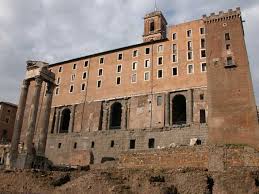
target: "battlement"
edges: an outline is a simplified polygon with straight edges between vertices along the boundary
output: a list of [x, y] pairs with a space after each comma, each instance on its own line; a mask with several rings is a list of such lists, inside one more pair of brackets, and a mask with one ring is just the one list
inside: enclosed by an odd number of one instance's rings
[[206, 14], [202, 16], [203, 21], [206, 23], [218, 22], [228, 20], [230, 20], [241, 16], [241, 11], [240, 7], [237, 7], [236, 10], [229, 9], [227, 12], [221, 11], [220, 10], [218, 14], [217, 14], [213, 12], [214, 13], [211, 13], [208, 17]]

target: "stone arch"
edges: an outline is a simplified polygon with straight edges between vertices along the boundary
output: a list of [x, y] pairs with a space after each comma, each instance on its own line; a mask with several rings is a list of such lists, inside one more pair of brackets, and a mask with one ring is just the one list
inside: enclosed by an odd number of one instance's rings
[[69, 108], [65, 108], [62, 112], [61, 119], [60, 128], [59, 132], [62, 133], [68, 133], [69, 129], [71, 114], [71, 110]]
[[110, 116], [110, 129], [119, 129], [121, 128], [122, 114], [122, 104], [120, 102], [116, 102], [111, 105]]
[[172, 100], [172, 123], [175, 124], [186, 124], [187, 120], [186, 101], [186, 99], [184, 95], [179, 94], [175, 96], [174, 97]]

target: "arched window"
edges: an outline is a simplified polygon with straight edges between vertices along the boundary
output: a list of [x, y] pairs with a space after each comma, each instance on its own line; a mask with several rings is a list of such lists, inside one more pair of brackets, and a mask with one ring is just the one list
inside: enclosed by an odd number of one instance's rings
[[70, 116], [71, 112], [70, 109], [67, 108], [62, 111], [61, 121], [60, 130], [59, 132], [62, 133], [68, 133], [70, 120]]
[[150, 21], [150, 32], [153, 32], [155, 29], [155, 24], [153, 19], [151, 20]]
[[177, 95], [173, 98], [172, 103], [172, 123], [175, 124], [186, 124], [186, 98], [182, 95]]
[[120, 129], [121, 127], [121, 121], [122, 111], [122, 107], [121, 103], [117, 102], [116, 101], [113, 105], [112, 103], [111, 110], [110, 124], [110, 128], [113, 129]]

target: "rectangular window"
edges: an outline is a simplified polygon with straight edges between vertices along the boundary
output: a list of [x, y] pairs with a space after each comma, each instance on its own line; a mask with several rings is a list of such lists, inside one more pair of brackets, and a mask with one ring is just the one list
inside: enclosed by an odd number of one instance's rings
[[58, 95], [59, 94], [59, 90], [58, 86], [55, 90], [55, 94]]
[[70, 85], [70, 89], [69, 91], [71, 94], [74, 90], [74, 85]]
[[154, 148], [155, 146], [155, 140], [156, 139], [153, 138], [149, 139], [148, 146], [148, 148]]
[[122, 69], [122, 65], [117, 65], [117, 73], [121, 73]]
[[150, 48], [149, 47], [145, 49], [145, 53], [146, 55], [150, 54]]
[[178, 74], [178, 68], [177, 67], [173, 67], [172, 70], [172, 76], [177, 76]]
[[75, 64], [73, 64], [73, 70], [75, 70], [77, 65]]
[[176, 54], [177, 52], [177, 45], [175, 44], [172, 45], [172, 50], [173, 54]]
[[200, 100], [204, 100], [204, 94], [200, 94]]
[[87, 72], [84, 72], [82, 76], [82, 78], [83, 80], [87, 78]]
[[112, 148], [113, 148], [115, 143], [114, 144], [114, 140], [112, 140], [110, 146]]
[[200, 112], [200, 121], [201, 125], [202, 123], [206, 123], [206, 113], [204, 109], [201, 109]]
[[161, 106], [162, 104], [162, 96], [157, 96], [157, 106]]
[[124, 54], [120, 53], [118, 55], [118, 60], [122, 60], [123, 59], [123, 55]]
[[201, 35], [205, 34], [205, 28], [200, 28], [200, 33]]
[[175, 33], [172, 34], [172, 39], [175, 40], [177, 39], [177, 34]]
[[150, 72], [144, 72], [144, 81], [149, 81], [150, 77]]
[[103, 74], [103, 69], [101, 68], [99, 69], [98, 70], [98, 76], [102, 76]]
[[131, 83], [136, 83], [137, 81], [137, 74], [132, 74], [131, 79]]
[[201, 50], [201, 58], [205, 58], [206, 56], [206, 50]]
[[188, 41], [187, 45], [188, 51], [192, 51], [192, 41]]
[[61, 143], [58, 143], [58, 147], [60, 150], [61, 146]]
[[84, 66], [85, 68], [88, 67], [89, 63], [88, 59], [87, 61], [84, 62]]
[[132, 65], [132, 70], [137, 70], [137, 65], [138, 63], [137, 62], [133, 62]]
[[76, 149], [77, 147], [77, 141], [76, 143], [75, 141], [74, 146], [73, 148]]
[[229, 33], [225, 33], [225, 40], [230, 40], [230, 34]]
[[119, 85], [121, 84], [121, 77], [117, 77], [116, 80], [116, 84]]
[[226, 50], [230, 50], [231, 48], [230, 44], [227, 44], [226, 46]]
[[100, 81], [99, 79], [97, 82], [97, 88], [100, 88], [102, 83], [101, 79]]
[[129, 150], [130, 149], [135, 149], [135, 138], [134, 140], [130, 140]]
[[205, 49], [205, 40], [206, 39], [202, 38], [200, 43], [200, 47], [203, 49]]
[[191, 37], [192, 35], [192, 30], [187, 30], [187, 37]]
[[63, 68], [61, 65], [59, 68], [59, 72], [62, 72]]
[[158, 65], [162, 65], [163, 63], [163, 57], [158, 57], [157, 65], [158, 63]]
[[157, 78], [160, 79], [158, 78], [163, 78], [163, 70], [161, 69], [157, 71]]
[[188, 51], [187, 56], [187, 60], [192, 60], [193, 58], [193, 52], [192, 51]]
[[134, 50], [133, 53], [133, 57], [137, 57], [138, 55], [138, 50]]
[[177, 56], [178, 55], [174, 54], [172, 56], [172, 62], [175, 63], [177, 62]]
[[85, 91], [85, 83], [84, 83], [82, 84], [81, 85], [81, 91]]
[[95, 142], [93, 140], [91, 143], [91, 148], [94, 148], [95, 146]]
[[201, 72], [206, 72], [207, 68], [206, 70], [206, 63], [201, 63]]
[[232, 66], [233, 64], [233, 62], [232, 57], [227, 57], [227, 64], [228, 66]]
[[56, 83], [58, 86], [60, 83], [60, 77], [58, 77]]
[[150, 61], [151, 60], [147, 59], [146, 58], [144, 66], [145, 68], [149, 68], [150, 66]]
[[72, 74], [71, 77], [71, 81], [74, 81], [75, 79], [75, 74]]
[[189, 74], [193, 74], [194, 72], [194, 68], [193, 64], [189, 64], [187, 67], [187, 73]]
[[163, 45], [158, 45], [158, 53], [164, 52], [163, 51]]
[[99, 60], [99, 64], [104, 64], [104, 57], [101, 57]]

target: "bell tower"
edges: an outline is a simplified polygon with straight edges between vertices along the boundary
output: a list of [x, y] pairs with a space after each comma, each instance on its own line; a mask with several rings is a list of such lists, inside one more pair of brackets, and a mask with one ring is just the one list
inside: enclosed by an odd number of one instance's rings
[[154, 11], [154, 12], [147, 14], [144, 18], [144, 30], [143, 41], [146, 42], [157, 40], [165, 39], [166, 38], [167, 22], [161, 11]]

